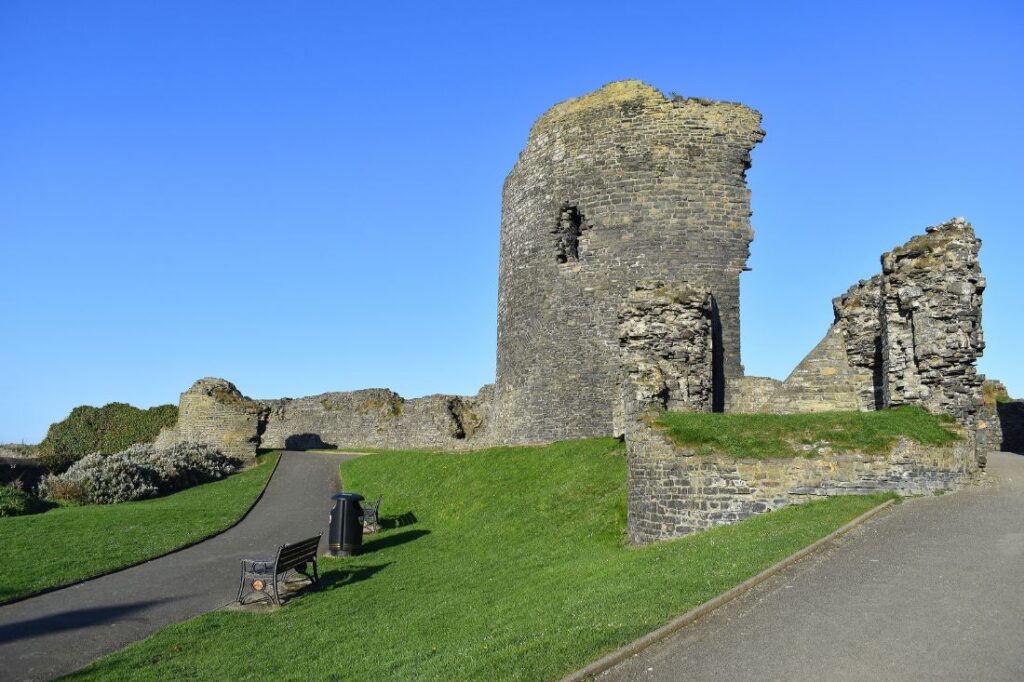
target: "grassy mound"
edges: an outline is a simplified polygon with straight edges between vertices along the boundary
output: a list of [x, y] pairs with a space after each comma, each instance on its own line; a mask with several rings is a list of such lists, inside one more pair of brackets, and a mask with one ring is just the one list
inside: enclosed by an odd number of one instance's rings
[[924, 444], [940, 446], [960, 439], [952, 429], [952, 418], [930, 414], [918, 407], [906, 406], [871, 412], [828, 412], [778, 415], [774, 414], [664, 413], [658, 421], [677, 445], [697, 448], [697, 454], [725, 453], [738, 458], [786, 458], [815, 455], [817, 447], [828, 447], [833, 452], [861, 451], [867, 453], [881, 453], [889, 450], [901, 435]]
[[101, 661], [74, 677], [81, 679], [257, 679], [280, 676], [293, 679], [484, 680], [552, 680], [641, 635], [758, 572], [835, 529], [885, 499], [878, 496], [839, 498], [794, 507], [676, 541], [638, 549], [625, 546], [626, 470], [623, 445], [614, 439], [598, 439], [534, 448], [501, 448], [467, 455], [400, 452], [371, 455], [341, 465], [346, 488], [369, 496], [384, 495], [380, 516], [387, 530], [369, 538], [363, 555], [347, 559], [324, 559], [322, 565], [325, 586], [270, 614], [215, 612], [169, 628]]
[[260, 465], [224, 480], [194, 487], [166, 497], [122, 504], [56, 508], [40, 514], [0, 519], [0, 564], [5, 568], [0, 574], [0, 602], [101, 574], [163, 554], [211, 535], [231, 525], [242, 516], [262, 490], [273, 468], [277, 454], [264, 456]]

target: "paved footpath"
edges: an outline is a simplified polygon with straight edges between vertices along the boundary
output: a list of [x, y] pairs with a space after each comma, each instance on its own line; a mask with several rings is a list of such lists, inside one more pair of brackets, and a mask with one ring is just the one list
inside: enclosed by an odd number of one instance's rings
[[1024, 456], [994, 452], [989, 458], [989, 473], [996, 482], [943, 496], [908, 500], [850, 533], [827, 550], [801, 561], [734, 601], [598, 677], [603, 682], [630, 680], [991, 680], [1024, 680]]
[[48, 680], [74, 670], [171, 624], [230, 604], [237, 594], [240, 559], [272, 556], [278, 545], [324, 532], [320, 553], [326, 551], [326, 532], [331, 504], [330, 496], [338, 490], [338, 465], [349, 457], [289, 451], [284, 454], [260, 502], [237, 526], [214, 538], [184, 550], [126, 570], [0, 608], [0, 680]]

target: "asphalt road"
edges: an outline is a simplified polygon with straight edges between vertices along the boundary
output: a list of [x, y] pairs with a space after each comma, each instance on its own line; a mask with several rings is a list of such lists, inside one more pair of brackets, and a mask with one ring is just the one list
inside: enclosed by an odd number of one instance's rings
[[994, 452], [988, 459], [991, 483], [943, 496], [907, 500], [845, 536], [827, 550], [801, 561], [734, 601], [598, 677], [603, 682], [620, 681], [783, 680], [1024, 680], [1024, 501], [1024, 456]]
[[331, 495], [339, 490], [338, 465], [349, 457], [299, 452], [286, 452], [259, 503], [238, 525], [208, 541], [138, 566], [0, 608], [0, 680], [47, 680], [83, 667], [98, 658], [145, 637], [166, 626], [232, 603], [237, 595], [240, 559], [273, 556], [278, 545], [324, 532], [320, 553], [325, 552]]

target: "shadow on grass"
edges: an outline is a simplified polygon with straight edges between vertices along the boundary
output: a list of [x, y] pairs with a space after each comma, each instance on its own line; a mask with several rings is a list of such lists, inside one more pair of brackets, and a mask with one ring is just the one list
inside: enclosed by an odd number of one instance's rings
[[347, 569], [333, 570], [326, 572], [320, 576], [320, 589], [327, 591], [356, 583], [371, 578], [377, 573], [391, 564], [389, 563], [379, 564], [379, 565], [364, 567], [352, 570]]
[[366, 554], [397, 546], [413, 541], [430, 534], [430, 530], [411, 530], [384, 537], [376, 538], [368, 542], [364, 542], [362, 554]]
[[382, 529], [393, 529], [414, 524], [419, 521], [413, 512], [409, 511], [399, 515], [382, 517], [379, 522]]

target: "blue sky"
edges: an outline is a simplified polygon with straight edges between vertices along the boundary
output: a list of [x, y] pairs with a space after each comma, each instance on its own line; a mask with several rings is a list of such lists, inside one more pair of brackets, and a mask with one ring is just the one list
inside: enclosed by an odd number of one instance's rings
[[747, 373], [782, 378], [823, 335], [831, 321], [831, 298], [879, 269], [879, 255], [932, 225], [961, 214], [971, 220], [984, 243], [986, 353], [980, 369], [1024, 396], [1024, 373], [1016, 354], [1024, 329], [1018, 314], [1024, 106], [1024, 13], [1019, 2], [440, 3], [240, 2], [61, 2], [6, 0], [0, 4], [0, 282], [0, 441], [35, 442], [75, 405], [125, 401], [141, 406], [172, 402], [199, 376], [225, 376], [251, 397], [281, 397], [386, 385], [409, 397], [437, 392], [472, 393], [494, 376], [500, 188], [536, 118], [553, 104], [623, 78], [639, 78], [667, 92], [743, 102], [762, 111], [767, 137], [753, 154], [753, 270], [742, 279], [742, 345]]

